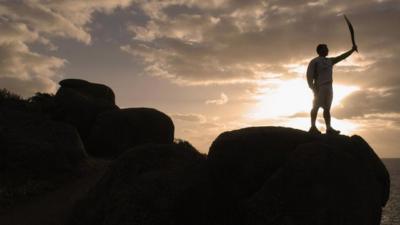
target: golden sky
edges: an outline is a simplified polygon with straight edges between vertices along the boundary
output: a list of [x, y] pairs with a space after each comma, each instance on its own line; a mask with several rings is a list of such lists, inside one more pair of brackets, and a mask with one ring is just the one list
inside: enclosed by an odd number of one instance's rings
[[[176, 137], [188, 140], [202, 152], [207, 152], [210, 144], [220, 132], [250, 126], [289, 126], [308, 131], [312, 96], [305, 79], [305, 72], [308, 62], [316, 56], [315, 48], [318, 43], [326, 43], [330, 49], [330, 56], [335, 56], [351, 48], [350, 35], [342, 14], [347, 15], [354, 25], [359, 51], [334, 67], [334, 81], [333, 126], [347, 135], [357, 134], [363, 136], [382, 157], [400, 157], [400, 106], [399, 41], [400, 1], [380, 0], [317, 0], [313, 1], [269, 0], [166, 0], [162, 1], [118, 0], [0, 0], [0, 86], [25, 96], [29, 96], [36, 92], [56, 92], [58, 81], [65, 78], [79, 78], [106, 84], [115, 90], [118, 105], [122, 107], [151, 107], [159, 109], [172, 117], [176, 126]], [[320, 129], [325, 129], [321, 111], [318, 122]]]

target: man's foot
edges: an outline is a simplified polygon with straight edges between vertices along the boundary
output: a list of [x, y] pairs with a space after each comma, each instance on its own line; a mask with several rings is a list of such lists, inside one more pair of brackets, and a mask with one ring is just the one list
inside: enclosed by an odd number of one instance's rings
[[308, 132], [311, 134], [316, 135], [321, 134], [321, 132], [314, 126], [312, 126], [309, 130]]
[[326, 133], [327, 134], [332, 135], [336, 135], [340, 134], [340, 131], [338, 130], [336, 130], [332, 128], [327, 128]]

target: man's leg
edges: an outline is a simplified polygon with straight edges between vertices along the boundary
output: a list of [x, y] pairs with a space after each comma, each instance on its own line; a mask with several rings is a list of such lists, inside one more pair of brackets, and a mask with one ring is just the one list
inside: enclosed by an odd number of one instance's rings
[[319, 107], [318, 93], [314, 93], [313, 107], [312, 108], [310, 112], [311, 122], [311, 128], [309, 130], [310, 133], [315, 134], [321, 134], [321, 133], [316, 127], [316, 121], [318, 113]]
[[324, 87], [326, 92], [323, 107], [324, 110], [323, 115], [325, 121], [326, 127], [326, 133], [329, 134], [339, 134], [340, 132], [340, 131], [333, 129], [331, 125], [331, 116], [330, 111], [332, 103], [333, 97], [333, 90], [331, 85], [328, 85]]
[[318, 111], [319, 107], [317, 106], [313, 106], [313, 107], [310, 113], [311, 121], [311, 127], [316, 127], [316, 121], [318, 113]]
[[330, 107], [324, 107], [323, 116], [325, 121], [326, 127], [327, 130], [332, 128], [331, 126], [331, 122]]
[[326, 110], [324, 107], [324, 111], [323, 114], [326, 125], [326, 133], [329, 134], [338, 134], [341, 132], [338, 130], [333, 129], [331, 125], [331, 121], [330, 108], [326, 108]]

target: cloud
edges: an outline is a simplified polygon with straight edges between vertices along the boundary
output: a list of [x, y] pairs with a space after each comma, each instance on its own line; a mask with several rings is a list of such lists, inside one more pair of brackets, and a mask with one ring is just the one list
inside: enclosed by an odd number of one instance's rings
[[66, 65], [67, 60], [58, 57], [50, 56], [31, 51], [30, 44], [40, 44], [46, 47], [50, 50], [56, 50], [57, 46], [52, 43], [52, 38], [66, 38], [73, 39], [85, 44], [91, 44], [90, 28], [86, 25], [91, 24], [92, 14], [97, 11], [105, 13], [111, 13], [115, 8], [128, 6], [131, 2], [130, 0], [122, 0], [108, 1], [104, 0], [94, 1], [84, 1], [72, 0], [68, 1], [56, 0], [51, 1], [41, 0], [17, 0], [13, 1], [0, 1], [0, 28], [1, 32], [0, 41], [0, 78], [2, 87], [6, 87], [17, 93], [23, 93], [23, 95], [30, 95], [38, 91], [43, 91], [50, 92], [55, 90], [56, 84], [53, 79], [60, 79], [59, 69]]
[[55, 74], [55, 70], [63, 66], [66, 61], [56, 57], [46, 56], [36, 53], [30, 51], [27, 45], [20, 42], [11, 42], [2, 44], [0, 48], [0, 58], [2, 59], [0, 62], [0, 77], [9, 77], [18, 78], [22, 80], [26, 80], [30, 78], [33, 74], [38, 75], [49, 78]]
[[173, 114], [170, 116], [174, 119], [175, 119], [188, 122], [203, 123], [205, 123], [207, 121], [205, 116], [200, 114]]
[[[377, 2], [372, 0], [339, 1], [292, 1], [284, 0], [270, 1], [254, 0], [245, 2], [232, 0], [218, 1], [136, 1], [136, 8], [147, 20], [131, 24], [127, 28], [132, 36], [131, 43], [122, 46], [121, 50], [142, 61], [145, 66], [144, 74], [161, 77], [181, 85], [206, 85], [248, 83], [257, 88], [276, 79], [284, 81], [300, 78], [304, 79], [305, 68], [310, 60], [316, 56], [315, 46], [320, 43], [327, 43], [330, 49], [330, 56], [335, 56], [351, 48], [350, 35], [342, 15], [346, 13], [352, 22], [356, 33], [356, 40], [360, 51], [334, 67], [334, 83], [343, 85], [360, 87], [360, 91], [353, 93], [344, 100], [341, 105], [333, 109], [333, 116], [343, 119], [352, 119], [400, 112], [400, 108], [395, 103], [400, 97], [400, 79], [398, 68], [400, 61], [400, 34], [397, 23], [400, 19], [400, 9], [396, 1]], [[215, 104], [225, 101], [221, 98], [207, 101]], [[383, 117], [388, 122], [395, 122], [392, 117]]]
[[55, 84], [52, 78], [56, 76], [56, 72], [59, 68], [63, 67], [66, 61], [57, 57], [47, 56], [36, 53], [30, 51], [27, 45], [21, 42], [4, 42], [0, 44], [0, 83], [2, 87], [6, 87], [11, 91], [15, 92], [24, 96], [28, 96], [38, 91], [53, 92], [55, 91]]
[[203, 85], [248, 82], [256, 82], [262, 79], [269, 79], [263, 75], [269, 73], [280, 74], [281, 79], [290, 79], [300, 75], [286, 65], [306, 62], [315, 56], [315, 46], [319, 43], [328, 43], [333, 53], [337, 54], [350, 48], [349, 32], [341, 15], [345, 12], [352, 12], [348, 15], [355, 27], [357, 40], [361, 54], [358, 63], [337, 66], [338, 74], [345, 78], [338, 79], [348, 83], [351, 78], [358, 82], [363, 82], [363, 78], [346, 75], [354, 73], [369, 72], [365, 69], [373, 68], [381, 73], [385, 73], [388, 69], [380, 64], [386, 56], [395, 55], [393, 61], [398, 62], [399, 34], [396, 23], [400, 18], [399, 9], [394, 1], [381, 2], [371, 1], [309, 1], [245, 1], [189, 1], [182, 0], [178, 1], [136, 1], [136, 6], [148, 20], [144, 23], [130, 24], [127, 29], [132, 33], [132, 42], [120, 49], [142, 60], [146, 66], [145, 73], [166, 78], [183, 85]]
[[87, 44], [91, 42], [91, 38], [88, 27], [85, 26], [91, 22], [93, 12], [97, 11], [109, 13], [117, 7], [127, 7], [132, 2], [129, 0], [119, 0], [109, 1], [105, 0], [89, 1], [71, 0], [67, 1], [59, 0], [48, 1], [42, 0], [17, 0], [15, 1], [7, 1], [0, 6], [0, 16], [11, 21], [18, 21], [27, 25], [36, 32], [50, 36], [72, 38]]
[[392, 120], [394, 118], [382, 116], [383, 115], [391, 115], [394, 113], [400, 113], [400, 104], [394, 104], [398, 101], [400, 94], [400, 87], [385, 89], [372, 89], [360, 90], [355, 92], [351, 94], [342, 101], [340, 106], [333, 109], [333, 114], [338, 118], [357, 118], [370, 117], [370, 119], [373, 114], [376, 117], [380, 117], [384, 119]]
[[35, 77], [31, 77], [30, 79], [22, 80], [17, 78], [11, 77], [0, 77], [0, 81], [1, 87], [5, 87], [12, 92], [17, 94], [21, 96], [32, 96], [33, 93], [40, 92], [46, 92], [51, 93], [55, 92], [57, 88], [57, 84], [52, 80], [44, 77], [37, 76]]
[[222, 105], [226, 104], [228, 101], [229, 100], [227, 95], [225, 93], [221, 93], [220, 98], [218, 99], [207, 100], [205, 103], [205, 104], [209, 104]]

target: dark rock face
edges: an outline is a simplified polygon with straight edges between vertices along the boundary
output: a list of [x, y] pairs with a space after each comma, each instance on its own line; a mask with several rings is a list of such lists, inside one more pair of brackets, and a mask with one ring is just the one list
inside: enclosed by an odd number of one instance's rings
[[43, 190], [55, 188], [59, 183], [78, 175], [78, 170], [79, 166], [86, 162], [86, 153], [78, 133], [74, 127], [64, 123], [52, 121], [41, 115], [29, 113], [21, 111], [4, 108], [0, 110], [0, 122], [1, 126], [0, 137], [0, 176], [1, 180], [0, 187], [2, 191], [0, 194], [0, 206], [7, 203], [8, 198], [17, 198], [32, 194], [37, 194], [43, 192]]
[[242, 129], [230, 132], [224, 132], [215, 140], [210, 148], [208, 159], [211, 172], [217, 183], [233, 193], [232, 194], [241, 198], [245, 198], [250, 196], [259, 189], [266, 179], [273, 175], [276, 170], [280, 168], [298, 144], [312, 142], [312, 137], [303, 131], [292, 129], [266, 128], [257, 127]]
[[109, 172], [78, 206], [71, 218], [71, 225], [88, 224], [102, 224], [107, 225], [122, 224], [231, 225], [254, 224], [311, 225], [335, 225], [339, 224], [372, 225], [380, 225], [381, 209], [388, 199], [390, 179], [387, 170], [375, 153], [360, 136], [331, 136], [324, 135], [314, 136], [299, 130], [277, 127], [255, 127], [222, 133], [213, 143], [206, 161], [193, 148], [183, 145], [147, 145], [134, 148], [124, 153], [115, 163]]
[[234, 200], [243, 207], [245, 224], [360, 224], [380, 225], [381, 208], [386, 203], [389, 191], [389, 176], [385, 167], [370, 147], [358, 136], [349, 137], [343, 136], [312, 136], [305, 132], [293, 129], [274, 127], [257, 127], [222, 133], [216, 140], [211, 147], [208, 158], [211, 182], [217, 186], [216, 190], [222, 190], [227, 197]]
[[89, 134], [93, 123], [95, 120], [97, 115], [106, 111], [119, 108], [115, 104], [115, 95], [111, 88], [105, 85], [93, 83], [84, 80], [74, 79], [66, 79], [59, 82], [60, 87], [55, 96], [55, 101], [57, 109], [55, 117], [59, 120], [66, 122], [76, 127], [84, 141]]
[[79, 202], [72, 215], [69, 224], [95, 225], [99, 224], [108, 225], [126, 225], [130, 224], [151, 225], [155, 225], [176, 224], [177, 216], [179, 216], [175, 209], [178, 203], [179, 197], [183, 191], [193, 184], [199, 169], [205, 161], [205, 156], [201, 155], [191, 146], [187, 143], [165, 145], [159, 144], [154, 144], [142, 145], [131, 149], [123, 153], [112, 165], [110, 169], [93, 189], [89, 192], [87, 196]]
[[87, 148], [89, 153], [95, 156], [110, 157], [117, 156], [127, 149], [141, 144], [148, 143], [171, 144], [174, 138], [174, 125], [171, 119], [165, 114], [157, 110], [149, 108], [130, 108], [126, 109], [120, 109], [106, 112], [99, 115], [94, 125], [90, 136], [87, 143]]

